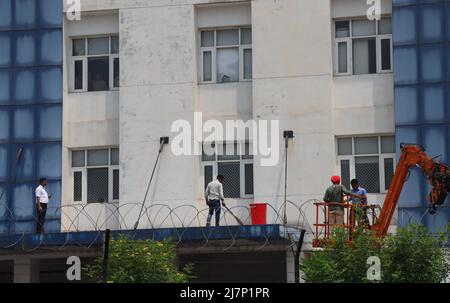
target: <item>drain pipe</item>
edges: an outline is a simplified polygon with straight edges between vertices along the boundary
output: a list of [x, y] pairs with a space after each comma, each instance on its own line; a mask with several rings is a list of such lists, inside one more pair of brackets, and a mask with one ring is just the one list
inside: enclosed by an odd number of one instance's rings
[[297, 242], [297, 247], [295, 255], [295, 283], [300, 283], [299, 262], [301, 251], [304, 239], [305, 231], [304, 229], [301, 229], [300, 233], [300, 237], [298, 243]]

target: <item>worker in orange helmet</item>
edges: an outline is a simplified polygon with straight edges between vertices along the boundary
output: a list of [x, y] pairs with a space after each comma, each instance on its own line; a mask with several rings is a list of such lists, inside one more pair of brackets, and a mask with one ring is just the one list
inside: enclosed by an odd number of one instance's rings
[[[327, 188], [323, 199], [325, 203], [326, 202], [339, 203], [344, 203], [344, 195], [348, 195], [354, 198], [363, 198], [361, 195], [355, 194], [350, 191], [344, 186], [340, 184], [341, 180], [340, 176], [332, 176], [331, 179], [332, 185]], [[343, 225], [344, 221], [344, 207], [339, 205], [334, 204], [329, 206], [329, 225]]]

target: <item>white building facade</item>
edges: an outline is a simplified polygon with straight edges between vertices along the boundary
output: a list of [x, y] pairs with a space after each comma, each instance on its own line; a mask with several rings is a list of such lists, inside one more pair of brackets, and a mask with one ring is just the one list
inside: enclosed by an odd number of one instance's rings
[[[256, 202], [268, 202], [267, 224], [281, 224], [286, 214], [288, 226], [307, 228], [307, 243], [311, 238], [311, 229], [315, 219], [314, 199], [321, 200], [332, 175], [341, 175], [345, 185], [355, 176], [369, 192], [370, 203], [382, 204], [395, 167], [395, 131], [391, 15], [392, 5], [390, 0], [381, 1], [381, 21], [369, 21], [366, 14], [371, 7], [361, 0], [258, 0], [246, 1], [224, 0], [95, 0], [81, 0], [81, 20], [64, 20], [64, 61], [62, 188], [62, 230], [131, 229], [140, 217], [139, 228], [204, 226], [207, 212], [203, 194], [206, 183], [219, 173], [227, 175], [224, 185], [227, 205], [249, 224], [249, 204]], [[176, 120], [186, 120], [193, 128], [199, 112], [205, 124], [208, 120], [279, 121], [276, 149], [280, 160], [273, 166], [261, 166], [261, 154], [229, 156], [175, 155], [170, 145], [164, 146], [147, 194], [147, 189], [160, 146], [160, 137], [168, 137], [171, 144], [178, 134], [171, 127]], [[287, 154], [288, 166], [286, 199], [285, 194], [285, 148], [283, 134], [284, 130], [293, 130], [295, 137], [289, 143]], [[247, 151], [256, 139], [250, 136], [235, 143], [241, 151]], [[200, 146], [209, 140], [196, 138], [192, 132], [191, 145]], [[223, 144], [234, 145], [234, 140], [215, 143], [215, 148], [219, 150]], [[230, 216], [226, 224], [236, 224]], [[145, 198], [143, 215], [140, 207]], [[285, 199], [289, 201], [284, 211]]]

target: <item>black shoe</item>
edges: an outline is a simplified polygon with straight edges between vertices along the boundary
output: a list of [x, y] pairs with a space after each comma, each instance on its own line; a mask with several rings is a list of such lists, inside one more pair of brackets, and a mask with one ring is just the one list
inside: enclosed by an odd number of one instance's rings
[[209, 227], [210, 225], [210, 223], [206, 223], [206, 227]]

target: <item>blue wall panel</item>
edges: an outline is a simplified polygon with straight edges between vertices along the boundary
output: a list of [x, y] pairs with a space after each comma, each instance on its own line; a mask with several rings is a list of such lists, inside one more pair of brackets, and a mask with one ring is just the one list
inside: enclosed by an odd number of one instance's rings
[[[397, 152], [399, 156], [401, 142], [416, 143], [423, 145], [430, 156], [435, 157], [442, 162], [449, 163], [450, 157], [450, 1], [436, 0], [393, 0], [393, 18], [395, 101], [396, 133]], [[423, 223], [433, 231], [448, 223], [450, 216], [448, 197], [444, 205], [438, 209], [438, 214], [434, 216], [427, 213], [428, 207], [428, 195], [430, 186], [420, 169], [413, 168], [400, 198], [399, 203], [399, 222], [401, 226], [410, 223]]]
[[[47, 231], [60, 229], [60, 212], [56, 210], [61, 206], [62, 98], [62, 24], [63, 17], [61, 0], [0, 0], [0, 194], [6, 190], [0, 201], [0, 232], [34, 232], [36, 212], [34, 204], [34, 191], [40, 178], [45, 177], [49, 179], [49, 192], [54, 196], [49, 205], [49, 218], [54, 219], [45, 226]], [[17, 150], [23, 149], [22, 157], [16, 162]]]

